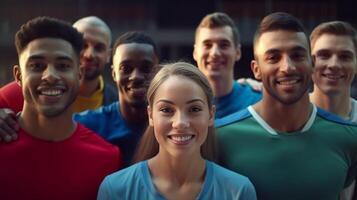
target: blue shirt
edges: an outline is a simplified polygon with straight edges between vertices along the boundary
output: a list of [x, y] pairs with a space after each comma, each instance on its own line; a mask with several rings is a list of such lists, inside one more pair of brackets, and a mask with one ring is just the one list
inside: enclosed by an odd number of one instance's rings
[[[165, 198], [158, 192], [153, 184], [147, 161], [143, 161], [110, 175], [105, 178], [100, 187], [97, 200], [114, 200], [119, 199], [128, 200], [135, 199], [158, 200], [164, 200]], [[215, 164], [209, 161], [206, 161], [206, 170], [205, 179], [201, 190], [196, 199], [199, 200], [210, 200], [214, 199], [227, 200], [256, 200], [255, 189], [249, 179]]]
[[74, 115], [74, 119], [100, 135], [102, 137], [109, 142], [117, 146], [122, 150], [124, 166], [128, 165], [131, 161], [137, 145], [144, 131], [144, 127], [140, 127], [134, 124], [130, 124], [126, 122], [121, 115], [120, 110], [119, 102], [118, 101], [109, 105], [101, 107], [95, 110], [88, 110]]
[[234, 82], [232, 91], [228, 94], [224, 96], [220, 97], [214, 99], [214, 103], [216, 107], [216, 113], [215, 118], [217, 119], [222, 118], [245, 108], [257, 102], [261, 99], [262, 95], [261, 92], [258, 92], [254, 91], [252, 87], [248, 85], [241, 85], [235, 81]]

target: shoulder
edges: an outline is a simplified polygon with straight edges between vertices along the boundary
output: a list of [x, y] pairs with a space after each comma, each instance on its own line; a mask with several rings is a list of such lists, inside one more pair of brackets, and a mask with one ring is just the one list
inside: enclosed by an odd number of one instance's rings
[[118, 171], [112, 174], [107, 176], [105, 179], [110, 182], [114, 182], [122, 185], [125, 186], [125, 183], [134, 181], [135, 180], [139, 180], [142, 173], [143, 173], [143, 169], [145, 166], [145, 161], [143, 161], [132, 165], [128, 167]]
[[131, 192], [139, 193], [141, 191], [136, 191], [134, 190], [143, 189], [140, 187], [136, 187], [139, 186], [141, 181], [142, 181], [142, 169], [145, 165], [145, 160], [144, 162], [140, 162], [133, 165], [124, 169], [118, 171], [107, 176], [106, 176], [101, 185], [99, 191], [100, 189], [99, 193], [103, 193], [103, 191], [114, 194], [114, 195], [112, 196], [116, 196], [115, 194], [117, 194], [121, 195], [124, 200], [130, 191]]
[[83, 125], [77, 122], [78, 126], [75, 134], [77, 134], [79, 138], [79, 144], [77, 145], [81, 145], [83, 147], [90, 149], [94, 149], [96, 153], [110, 154], [111, 155], [115, 156], [120, 157], [120, 153], [119, 148], [107, 142], [106, 141], [91, 130], [87, 128]]
[[247, 185], [251, 186], [251, 182], [250, 181], [247, 177], [232, 171], [221, 166], [212, 162], [209, 163], [211, 164], [213, 171], [214, 175], [223, 181], [224, 181], [227, 183], [239, 185]]
[[85, 119], [91, 117], [95, 117], [98, 119], [96, 120], [101, 119], [96, 117], [99, 117], [108, 118], [108, 116], [115, 115], [116, 115], [120, 112], [118, 111], [119, 103], [118, 101], [117, 101], [108, 105], [102, 106], [94, 110], [88, 110], [78, 113], [74, 114], [74, 119]]
[[24, 100], [21, 87], [14, 81], [0, 88], [0, 104], [1, 108], [9, 108], [16, 112], [18, 112], [22, 110]]
[[242, 199], [249, 197], [248, 199], [256, 199], [256, 194], [255, 189], [253, 185], [249, 179], [247, 177], [227, 169], [220, 166], [214, 163], [210, 162], [210, 163], [212, 167], [212, 171], [214, 182], [215, 183], [213, 183], [216, 188], [216, 190], [222, 190], [219, 192], [224, 192], [225, 194], [226, 195], [231, 196], [228, 194], [232, 194], [232, 196], [236, 196], [238, 194]]
[[248, 109], [246, 108], [244, 109], [229, 115], [222, 118], [218, 119], [215, 120], [215, 127], [218, 128], [234, 123], [242, 120], [247, 118], [251, 116], [251, 115]]
[[240, 95], [249, 94], [254, 95], [260, 97], [262, 94], [262, 92], [258, 90], [254, 90], [252, 86], [249, 84], [241, 84], [236, 81], [234, 81], [233, 86], [233, 91], [236, 93]]
[[322, 109], [318, 107], [317, 108], [317, 115], [323, 119], [331, 123], [339, 124], [342, 125], [349, 126], [357, 128], [357, 124], [354, 123], [350, 121], [344, 119], [340, 117], [339, 116], [327, 111]]

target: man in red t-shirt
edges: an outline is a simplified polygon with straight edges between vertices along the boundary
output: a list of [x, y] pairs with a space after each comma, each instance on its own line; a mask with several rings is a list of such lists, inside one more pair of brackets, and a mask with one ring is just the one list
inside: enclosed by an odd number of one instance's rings
[[97, 191], [100, 183], [105, 176], [121, 167], [121, 154], [117, 148], [107, 143], [93, 132], [72, 120], [72, 112], [70, 108], [78, 93], [80, 76], [79, 63], [79, 54], [83, 45], [82, 36], [68, 23], [50, 17], [38, 17], [24, 24], [16, 34], [15, 42], [19, 58], [19, 65], [14, 67], [14, 71], [16, 83], [21, 86], [24, 99], [23, 111], [17, 115], [20, 130], [16, 141], [9, 143], [0, 143], [0, 160], [6, 161], [1, 163], [0, 177], [1, 199], [96, 199]]

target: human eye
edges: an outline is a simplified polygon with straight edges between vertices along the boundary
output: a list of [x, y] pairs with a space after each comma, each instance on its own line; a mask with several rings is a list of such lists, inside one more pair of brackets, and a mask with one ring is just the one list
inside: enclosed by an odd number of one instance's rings
[[159, 112], [160, 112], [164, 114], [170, 114], [174, 112], [174, 109], [170, 108], [172, 107], [167, 106], [163, 106], [159, 108]]
[[204, 49], [210, 49], [212, 47], [212, 43], [210, 42], [204, 42], [203, 45]]
[[355, 55], [348, 53], [343, 53], [339, 55], [339, 59], [343, 61], [349, 61], [353, 60], [353, 56]]
[[59, 63], [56, 65], [57, 69], [59, 69], [61, 71], [66, 71], [72, 67], [72, 65], [68, 63], [64, 62], [63, 63]]
[[189, 107], [189, 112], [192, 113], [197, 113], [203, 110], [201, 106], [199, 105], [193, 105]]
[[265, 59], [268, 63], [272, 64], [277, 63], [280, 59], [280, 55], [275, 53], [271, 53], [271, 54], [266, 55]]
[[42, 71], [45, 67], [46, 69], [46, 64], [42, 62], [34, 61], [33, 62], [29, 62], [28, 66], [31, 71], [36, 71], [34, 72]]
[[227, 49], [231, 46], [229, 42], [227, 41], [223, 41], [225, 42], [221, 42], [219, 46], [220, 46], [221, 49]]
[[153, 64], [149, 64], [149, 63], [144, 65], [139, 69], [144, 73], [151, 73], [151, 72], [153, 68]]
[[94, 47], [95, 49], [95, 51], [100, 52], [104, 52], [106, 48], [104, 44], [98, 44]]
[[307, 55], [303, 52], [301, 52], [297, 51], [299, 52], [295, 52], [291, 55], [291, 59], [295, 61], [300, 61], [305, 60], [306, 56]]
[[133, 69], [130, 65], [124, 64], [119, 67], [119, 71], [122, 73], [127, 74], [131, 73], [131, 72]]
[[316, 53], [316, 57], [319, 59], [326, 60], [330, 58], [331, 57], [331, 53], [327, 51], [320, 51]]

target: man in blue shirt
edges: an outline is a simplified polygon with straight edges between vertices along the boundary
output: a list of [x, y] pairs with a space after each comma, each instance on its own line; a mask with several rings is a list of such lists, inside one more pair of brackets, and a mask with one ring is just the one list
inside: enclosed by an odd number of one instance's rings
[[80, 122], [92, 130], [96, 132], [108, 141], [120, 147], [122, 151], [124, 165], [130, 164], [131, 159], [135, 151], [136, 146], [147, 125], [147, 112], [146, 93], [155, 67], [158, 63], [158, 56], [156, 44], [150, 37], [140, 32], [128, 32], [119, 37], [113, 46], [112, 71], [113, 78], [116, 83], [119, 95], [119, 102], [115, 102], [110, 105], [101, 107], [95, 110], [90, 110], [74, 115], [74, 119]]
[[197, 63], [198, 67], [205, 75], [210, 83], [215, 96], [216, 118], [221, 118], [245, 108], [261, 99], [261, 93], [253, 90], [250, 85], [242, 85], [234, 81], [234, 64], [241, 59], [241, 50], [239, 34], [235, 23], [229, 16], [224, 13], [212, 13], [204, 17], [196, 29], [193, 56], [194, 59]]

